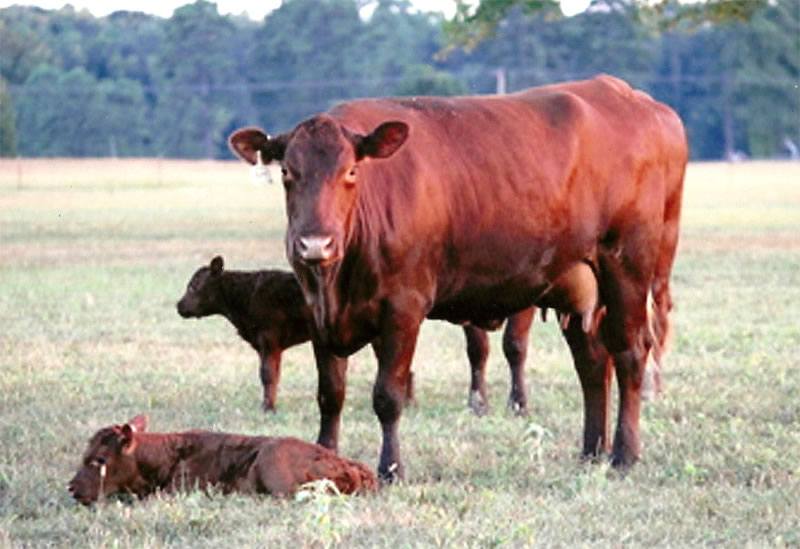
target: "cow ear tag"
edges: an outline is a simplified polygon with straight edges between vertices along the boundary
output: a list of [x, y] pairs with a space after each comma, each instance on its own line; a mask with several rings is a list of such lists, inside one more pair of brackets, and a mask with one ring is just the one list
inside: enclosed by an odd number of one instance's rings
[[271, 171], [268, 165], [264, 164], [261, 150], [256, 150], [256, 163], [252, 166], [251, 177], [254, 183], [259, 184], [269, 184], [273, 182], [271, 175]]

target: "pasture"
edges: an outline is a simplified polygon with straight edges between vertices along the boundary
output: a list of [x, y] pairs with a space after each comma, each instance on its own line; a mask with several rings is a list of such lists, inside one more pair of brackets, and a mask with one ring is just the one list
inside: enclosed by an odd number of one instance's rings
[[[644, 405], [642, 421], [643, 460], [627, 475], [579, 461], [582, 409], [579, 385], [555, 319], [534, 324], [527, 370], [530, 416], [520, 420], [505, 410], [509, 377], [495, 332], [488, 369], [491, 413], [478, 419], [467, 410], [468, 365], [461, 328], [434, 321], [425, 323], [414, 361], [417, 406], [406, 410], [400, 426], [408, 480], [371, 497], [346, 498], [310, 492], [289, 500], [193, 493], [132, 503], [112, 502], [89, 510], [74, 503], [65, 489], [89, 437], [98, 428], [146, 412], [155, 432], [199, 428], [254, 434], [291, 435], [312, 441], [317, 433], [316, 374], [309, 345], [286, 351], [276, 416], [262, 414], [256, 356], [225, 319], [183, 320], [174, 309], [191, 273], [218, 253], [232, 270], [287, 266], [282, 245], [285, 220], [281, 186], [253, 186], [244, 164], [215, 162], [36, 160], [0, 162], [0, 546], [150, 547], [377, 546], [795, 546], [800, 540], [800, 163], [691, 164], [686, 185], [681, 243], [673, 277], [675, 337], [664, 373], [665, 395]], [[376, 466], [381, 432], [370, 403], [375, 360], [367, 349], [351, 359], [340, 451], [347, 456]]]

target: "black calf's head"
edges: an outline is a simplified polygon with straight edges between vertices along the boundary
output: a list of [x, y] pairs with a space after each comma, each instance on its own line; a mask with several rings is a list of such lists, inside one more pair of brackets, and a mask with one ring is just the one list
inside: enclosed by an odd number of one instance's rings
[[68, 484], [69, 491], [76, 500], [85, 505], [92, 503], [105, 496], [120, 492], [134, 492], [142, 481], [133, 453], [137, 445], [137, 434], [145, 431], [147, 427], [147, 416], [139, 415], [123, 425], [116, 425], [101, 429], [94, 434], [84, 454], [80, 468]]
[[221, 313], [224, 305], [221, 287], [221, 281], [224, 265], [222, 256], [215, 256], [209, 265], [198, 269], [189, 281], [185, 294], [177, 304], [177, 311], [183, 318], [202, 317]]

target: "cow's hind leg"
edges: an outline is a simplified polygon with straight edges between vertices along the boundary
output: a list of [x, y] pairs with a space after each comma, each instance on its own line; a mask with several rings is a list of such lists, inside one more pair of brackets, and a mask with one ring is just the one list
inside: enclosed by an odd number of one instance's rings
[[587, 333], [583, 330], [581, 317], [577, 315], [570, 315], [570, 320], [563, 333], [569, 346], [581, 385], [584, 401], [584, 416], [583, 457], [594, 458], [609, 452], [608, 418], [610, 385], [612, 374], [612, 364], [610, 355], [598, 336]]
[[378, 469], [379, 478], [385, 482], [391, 482], [398, 478], [404, 478], [404, 469], [400, 455], [399, 432], [399, 422], [404, 404], [410, 368], [421, 320], [407, 317], [401, 318], [394, 317], [382, 331], [381, 335], [373, 341], [373, 347], [378, 359], [378, 371], [373, 390], [373, 408], [381, 424], [383, 439]]
[[509, 365], [511, 385], [508, 403], [508, 408], [521, 417], [527, 415], [527, 393], [525, 383], [524, 365], [527, 356], [529, 331], [535, 315], [536, 307], [530, 307], [508, 318], [503, 337], [503, 351]]
[[470, 367], [471, 379], [468, 400], [468, 406], [478, 416], [484, 416], [489, 410], [485, 376], [486, 365], [489, 352], [489, 344], [488, 335], [485, 330], [469, 324], [463, 327], [466, 340], [466, 346]]
[[346, 378], [347, 360], [336, 356], [321, 344], [314, 342], [314, 350], [318, 373], [318, 392], [317, 396], [321, 420], [317, 443], [334, 451], [338, 451], [338, 442], [341, 414], [344, 402], [346, 389]]
[[[646, 362], [652, 342], [647, 323], [647, 294], [650, 288], [650, 277], [643, 258], [633, 254], [627, 258], [619, 252], [605, 250], [599, 255], [601, 295], [608, 311], [601, 324], [601, 336], [606, 347], [612, 355], [619, 389], [619, 408], [612, 453], [612, 465], [616, 467], [628, 467], [638, 460], [640, 453], [639, 419], [641, 406], [641, 389]], [[636, 249], [647, 249], [638, 245]]]

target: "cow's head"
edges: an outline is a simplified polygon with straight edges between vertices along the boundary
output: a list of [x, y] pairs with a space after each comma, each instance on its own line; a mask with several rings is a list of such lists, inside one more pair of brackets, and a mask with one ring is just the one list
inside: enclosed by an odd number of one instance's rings
[[224, 266], [224, 259], [220, 256], [216, 256], [211, 261], [209, 265], [202, 267], [195, 272], [188, 284], [184, 295], [177, 304], [177, 311], [184, 318], [194, 317], [198, 318], [221, 313], [224, 307], [221, 289], [221, 276]]
[[324, 265], [334, 263], [342, 257], [344, 241], [351, 223], [353, 210], [362, 181], [359, 172], [361, 163], [370, 159], [384, 159], [395, 153], [407, 139], [409, 129], [407, 123], [396, 121], [383, 122], [366, 135], [353, 132], [328, 115], [318, 115], [298, 125], [292, 132], [271, 138], [257, 128], [246, 128], [234, 132], [228, 140], [235, 154], [250, 164], [256, 164], [260, 158], [266, 164], [277, 160], [281, 163], [288, 213], [287, 252], [291, 261], [314, 265]]
[[139, 414], [124, 425], [116, 425], [101, 429], [90, 439], [88, 447], [83, 456], [81, 467], [69, 483], [68, 488], [73, 497], [86, 506], [102, 497], [119, 492], [135, 491], [135, 486], [141, 482], [141, 478], [136, 461], [133, 456], [137, 443], [137, 434], [145, 431], [147, 427], [147, 417]]

